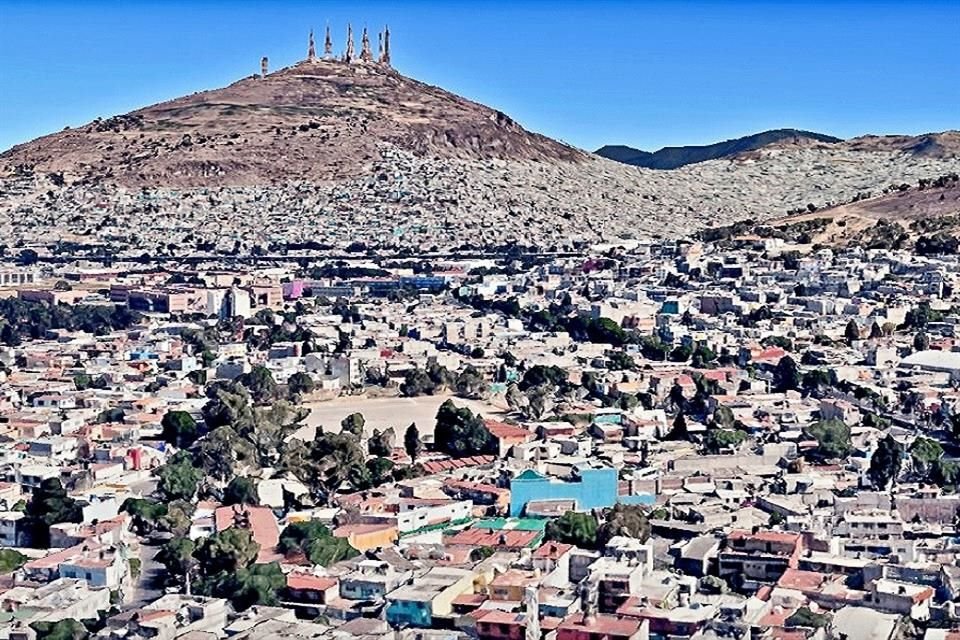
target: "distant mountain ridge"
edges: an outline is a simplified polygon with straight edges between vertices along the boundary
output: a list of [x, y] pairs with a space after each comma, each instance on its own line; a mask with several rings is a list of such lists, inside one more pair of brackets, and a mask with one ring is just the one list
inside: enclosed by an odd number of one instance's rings
[[645, 151], [622, 145], [606, 145], [594, 152], [599, 156], [619, 162], [651, 169], [668, 170], [705, 161], [726, 158], [786, 141], [797, 143], [826, 143], [831, 144], [843, 141], [839, 138], [813, 132], [794, 129], [776, 129], [708, 145], [696, 146], [666, 147], [654, 152]]

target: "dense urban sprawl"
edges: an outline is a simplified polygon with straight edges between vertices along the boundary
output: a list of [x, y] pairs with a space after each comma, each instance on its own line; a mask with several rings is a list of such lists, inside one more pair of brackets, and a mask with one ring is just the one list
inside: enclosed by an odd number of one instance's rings
[[943, 640], [956, 634], [960, 539], [960, 360], [957, 256], [904, 250], [835, 249], [796, 243], [797, 238], [714, 233], [712, 239], [595, 245], [574, 257], [520, 252], [485, 258], [385, 258], [266, 260], [239, 267], [231, 263], [37, 263], [35, 254], [0, 270], [0, 637], [5, 640], [347, 638], [519, 640], [776, 639]]

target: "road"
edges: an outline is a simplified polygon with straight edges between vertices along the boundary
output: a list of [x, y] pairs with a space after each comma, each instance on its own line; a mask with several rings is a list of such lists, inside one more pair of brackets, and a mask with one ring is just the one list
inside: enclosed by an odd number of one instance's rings
[[154, 558], [161, 546], [150, 544], [144, 541], [139, 545], [138, 557], [141, 563], [141, 572], [133, 591], [131, 600], [125, 605], [124, 609], [139, 609], [164, 595], [163, 584], [166, 571], [165, 567]]

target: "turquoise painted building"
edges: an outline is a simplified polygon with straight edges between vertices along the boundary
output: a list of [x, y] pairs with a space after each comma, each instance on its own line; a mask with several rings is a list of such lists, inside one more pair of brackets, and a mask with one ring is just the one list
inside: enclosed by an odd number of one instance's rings
[[432, 626], [433, 619], [431, 601], [400, 600], [392, 600], [386, 610], [387, 622], [395, 627], [405, 627], [409, 626], [427, 628]]
[[592, 468], [584, 466], [577, 469], [577, 476], [572, 482], [547, 477], [533, 470], [526, 470], [511, 481], [511, 494], [510, 515], [516, 517], [523, 514], [527, 504], [532, 501], [548, 501], [571, 500], [575, 501], [577, 510], [586, 510], [613, 506], [618, 500], [618, 480], [617, 471], [612, 468]]

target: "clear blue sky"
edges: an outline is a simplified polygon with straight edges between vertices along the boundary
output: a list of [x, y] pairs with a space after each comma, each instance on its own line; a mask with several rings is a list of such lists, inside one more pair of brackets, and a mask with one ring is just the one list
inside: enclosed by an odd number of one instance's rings
[[468, 2], [453, 0], [408, 0], [404, 2], [240, 0], [166, 0], [150, 2], [112, 0], [0, 0], [0, 150], [48, 132], [199, 90], [221, 86], [258, 70], [260, 57], [267, 54], [274, 69], [304, 58], [309, 26], [321, 33], [329, 20], [340, 50], [347, 20], [374, 30], [386, 21], [391, 26], [395, 66], [404, 73], [503, 110], [527, 127], [589, 149], [611, 142], [651, 149], [666, 145], [702, 144], [775, 127], [797, 127], [847, 137], [865, 133], [913, 133], [960, 128], [960, 1], [914, 2], [811, 1], [617, 2]]

